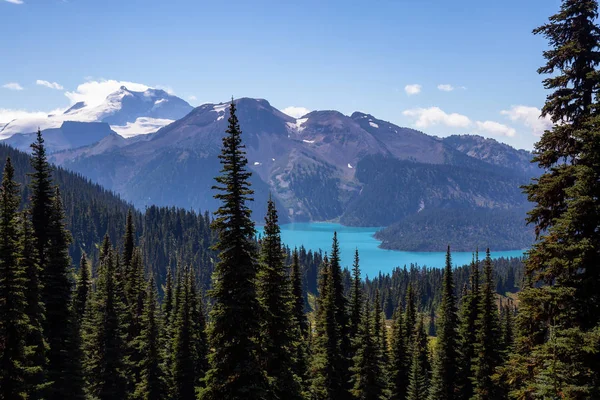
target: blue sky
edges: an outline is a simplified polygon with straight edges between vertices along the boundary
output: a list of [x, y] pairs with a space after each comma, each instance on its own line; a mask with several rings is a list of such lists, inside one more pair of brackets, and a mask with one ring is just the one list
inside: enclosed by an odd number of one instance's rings
[[297, 1], [111, 0], [0, 0], [0, 120], [35, 112], [47, 112], [68, 107], [74, 101], [103, 94], [112, 79], [168, 89], [193, 104], [224, 101], [232, 96], [265, 98], [278, 108], [336, 109], [346, 114], [359, 110], [385, 120], [441, 136], [457, 133], [477, 133], [529, 150], [549, 122], [537, 118], [546, 96], [536, 69], [543, 64], [542, 51], [547, 47], [544, 38], [532, 36], [531, 31], [559, 9], [560, 0], [505, 0], [498, 2], [475, 0], [445, 0]]

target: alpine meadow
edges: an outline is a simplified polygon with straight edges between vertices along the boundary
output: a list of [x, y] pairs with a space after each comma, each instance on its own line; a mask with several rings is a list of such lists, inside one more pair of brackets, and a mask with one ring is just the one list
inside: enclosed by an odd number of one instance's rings
[[[8, 38], [0, 73], [0, 192], [0, 400], [600, 400], [600, 17], [598, 0], [505, 0], [491, 4], [465, 0], [452, 5], [436, 0], [428, 6], [415, 2], [345, 4], [336, 0], [330, 5], [310, 1], [302, 7], [275, 2], [199, 4], [188, 0], [131, 2], [0, 0], [0, 13], [8, 23], [0, 35]], [[216, 93], [265, 91], [276, 104], [310, 104], [279, 109], [263, 98], [242, 97], [219, 103], [200, 103], [193, 94], [201, 84], [203, 100]], [[160, 82], [170, 70], [175, 87], [98, 78], [103, 70]], [[323, 243], [285, 243], [299, 228], [328, 236]], [[415, 261], [390, 268], [379, 258], [366, 266], [365, 255], [383, 254]], [[48, 112], [26, 110], [25, 100], [39, 110], [61, 97], [62, 91], [71, 104]], [[369, 253], [361, 234], [368, 227], [380, 250]], [[365, 104], [392, 122], [352, 109]], [[438, 253], [439, 265], [423, 265], [424, 253]], [[332, 98], [339, 99], [339, 111], [321, 108]], [[41, 71], [61, 82], [33, 79]], [[86, 76], [86, 82], [72, 89], [76, 75]], [[543, 107], [526, 106], [542, 94]], [[501, 257], [512, 250], [523, 257]]]

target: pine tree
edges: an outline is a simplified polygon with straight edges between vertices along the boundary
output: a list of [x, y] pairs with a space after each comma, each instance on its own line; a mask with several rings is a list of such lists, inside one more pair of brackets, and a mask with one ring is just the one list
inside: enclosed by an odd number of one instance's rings
[[267, 215], [265, 219], [264, 234], [261, 244], [260, 262], [261, 266], [258, 276], [258, 297], [262, 310], [261, 333], [261, 360], [269, 380], [269, 393], [276, 398], [282, 398], [297, 399], [301, 398], [301, 389], [298, 377], [294, 375], [294, 342], [291, 287], [284, 261], [277, 213], [274, 202], [269, 198]]
[[83, 253], [80, 263], [75, 292], [74, 299], [73, 299], [76, 318], [77, 318], [80, 323], [85, 313], [86, 305], [90, 295], [92, 282], [91, 279], [91, 273], [85, 253]]
[[168, 331], [171, 321], [174, 303], [173, 276], [172, 269], [168, 268], [165, 282], [163, 304], [163, 311], [164, 317], [165, 327]]
[[172, 359], [174, 390], [172, 397], [182, 400], [192, 400], [196, 398], [196, 391], [200, 389], [201, 379], [206, 371], [206, 338], [204, 334], [204, 328], [203, 315], [198, 313], [202, 306], [198, 302], [194, 273], [190, 268], [186, 268], [180, 290], [180, 299], [176, 313], [173, 332]]
[[126, 220], [126, 225], [125, 234], [123, 238], [123, 265], [125, 266], [125, 270], [129, 273], [134, 267], [132, 263], [133, 258], [134, 254], [135, 244], [135, 227], [134, 227], [132, 210], [129, 208]]
[[486, 253], [486, 258], [484, 262], [484, 281], [481, 294], [479, 315], [477, 321], [477, 330], [475, 348], [475, 355], [472, 367], [474, 394], [472, 400], [486, 400], [503, 399], [492, 379], [495, 370], [502, 362], [502, 353], [501, 332], [496, 302], [496, 294], [494, 288], [493, 268], [489, 248]]
[[415, 328], [417, 323], [417, 311], [416, 298], [413, 286], [411, 281], [408, 285], [406, 293], [404, 322], [405, 346], [408, 352], [412, 354], [412, 350], [411, 348], [413, 341], [413, 337], [415, 332]]
[[303, 291], [302, 279], [297, 248], [293, 250], [292, 257], [292, 262], [290, 274], [290, 278], [292, 287], [292, 309], [294, 329], [295, 362], [294, 373], [301, 379], [302, 389], [304, 392], [308, 392], [309, 342], [309, 335], [312, 336], [312, 331], [310, 333], [308, 319], [305, 312], [305, 299]]
[[81, 371], [82, 353], [78, 336], [78, 326], [76, 316], [72, 306], [72, 269], [68, 249], [72, 237], [65, 227], [65, 216], [60, 192], [57, 187], [52, 202], [52, 206], [49, 225], [47, 227], [48, 246], [46, 250], [45, 267], [42, 271], [42, 280], [43, 284], [42, 297], [45, 307], [44, 331], [49, 348], [48, 355], [48, 379], [51, 383], [47, 396], [48, 400], [57, 399], [83, 399], [83, 377]]
[[25, 338], [28, 331], [29, 320], [26, 311], [27, 304], [26, 293], [26, 276], [22, 265], [19, 261], [19, 254], [18, 209], [20, 202], [20, 193], [19, 186], [14, 180], [14, 170], [10, 158], [7, 158], [0, 189], [0, 399], [11, 400], [26, 399], [26, 359]]
[[395, 312], [394, 321], [392, 327], [392, 331], [391, 350], [389, 360], [390, 384], [391, 395], [390, 400], [404, 400], [406, 396], [408, 384], [408, 375], [410, 359], [407, 348], [405, 326], [400, 306]]
[[337, 232], [334, 233], [330, 258], [331, 283], [333, 288], [333, 292], [335, 309], [335, 320], [339, 336], [335, 339], [339, 341], [340, 352], [335, 354], [332, 360], [335, 367], [336, 375], [336, 385], [337, 385], [335, 398], [341, 400], [349, 398], [350, 380], [351, 378], [350, 369], [351, 360], [349, 358], [352, 352], [352, 346], [350, 341], [348, 311], [348, 302], [345, 295], [342, 273], [339, 244], [337, 237]]
[[44, 318], [44, 307], [40, 299], [41, 295], [40, 270], [38, 265], [32, 225], [28, 213], [24, 212], [21, 218], [21, 252], [20, 259], [26, 278], [26, 313], [29, 319], [28, 330], [25, 341], [26, 342], [27, 394], [28, 400], [37, 400], [42, 399], [49, 384], [46, 379], [47, 357], [48, 346], [44, 338], [42, 325]]
[[[519, 295], [520, 311], [517, 320], [518, 337], [516, 341], [515, 352], [509, 363], [514, 396], [524, 398], [600, 398], [600, 359], [596, 353], [600, 350], [600, 299], [597, 294], [600, 277], [600, 230], [599, 198], [600, 182], [600, 147], [598, 139], [598, 95], [600, 55], [598, 48], [600, 29], [598, 25], [598, 3], [594, 0], [563, 0], [560, 10], [549, 22], [533, 31], [548, 39], [550, 48], [543, 53], [547, 63], [537, 71], [549, 75], [543, 82], [546, 89], [551, 91], [541, 114], [550, 117], [555, 124], [536, 144], [533, 161], [546, 171], [525, 188], [528, 198], [536, 205], [529, 214], [528, 223], [534, 224], [539, 241], [530, 249], [525, 268], [527, 284]], [[530, 368], [518, 368], [525, 363]]]
[[294, 249], [292, 256], [292, 261], [290, 277], [292, 287], [293, 305], [293, 313], [296, 323], [301, 334], [305, 338], [308, 334], [308, 321], [305, 310], [305, 299], [303, 291], [302, 276], [297, 249]]
[[335, 368], [335, 361], [340, 352], [339, 327], [335, 319], [335, 296], [328, 256], [325, 256], [320, 270], [319, 281], [319, 296], [317, 300], [315, 320], [315, 333], [312, 345], [313, 355], [311, 366], [311, 399], [322, 400], [335, 400], [343, 383], [339, 381]]
[[438, 321], [439, 326], [436, 344], [435, 355], [433, 366], [431, 385], [429, 396], [429, 400], [452, 400], [457, 398], [458, 387], [456, 387], [458, 374], [456, 363], [458, 358], [457, 349], [458, 324], [457, 317], [456, 298], [454, 292], [454, 284], [451, 260], [450, 247], [448, 246], [446, 257], [446, 262], [443, 279], [442, 294], [441, 304], [439, 309], [440, 317]]
[[380, 400], [387, 399], [389, 393], [381, 366], [381, 358], [377, 343], [377, 337], [374, 327], [375, 322], [371, 316], [369, 303], [367, 301], [364, 307], [364, 313], [361, 317], [360, 326], [360, 331], [355, 344], [357, 351], [353, 359], [353, 366], [351, 370], [353, 372], [352, 381], [353, 386], [351, 390], [354, 399], [367, 400]]
[[230, 107], [229, 125], [224, 138], [222, 152], [219, 156], [222, 166], [221, 175], [216, 178], [217, 184], [214, 188], [220, 192], [214, 197], [222, 202], [213, 224], [213, 229], [218, 232], [219, 238], [214, 248], [219, 252], [219, 261], [216, 265], [213, 277], [213, 288], [210, 293], [214, 301], [210, 319], [212, 323], [209, 330], [210, 345], [213, 350], [210, 356], [210, 368], [206, 376], [206, 387], [201, 396], [205, 400], [226, 398], [231, 400], [242, 399], [250, 400], [263, 398], [267, 387], [265, 373], [259, 362], [259, 346], [260, 322], [255, 316], [261, 311], [256, 292], [256, 276], [258, 271], [257, 252], [254, 241], [255, 227], [250, 217], [251, 211], [246, 203], [253, 200], [249, 180], [251, 174], [247, 169], [247, 159], [241, 137], [241, 131], [235, 111], [236, 107], [232, 99]]
[[158, 295], [155, 282], [152, 276], [147, 285], [145, 296], [145, 302], [144, 311], [142, 317], [142, 330], [138, 342], [139, 348], [139, 352], [143, 357], [138, 364], [141, 375], [141, 379], [136, 388], [135, 395], [135, 399], [146, 400], [162, 400], [167, 398], [168, 390], [164, 369], [164, 350], [161, 339], [161, 320], [158, 301]]
[[138, 342], [143, 328], [143, 317], [145, 304], [146, 288], [145, 274], [144, 269], [141, 252], [139, 248], [134, 248], [129, 268], [125, 263], [122, 270], [127, 273], [125, 278], [126, 282], [124, 290], [125, 290], [123, 303], [126, 304], [127, 343], [128, 363], [129, 369], [128, 374], [132, 391], [133, 391], [141, 379], [141, 374], [140, 363], [145, 356], [141, 353], [141, 347]]
[[428, 398], [429, 383], [430, 367], [428, 355], [428, 339], [424, 329], [423, 319], [421, 316], [415, 330], [412, 348], [411, 367], [410, 367], [408, 391], [407, 396], [407, 400], [422, 400]]
[[[43, 138], [40, 130], [38, 129], [36, 140], [31, 146], [32, 150], [31, 165], [34, 171], [30, 176], [31, 180], [30, 186], [31, 194], [30, 205], [31, 209], [30, 211], [36, 243], [39, 268], [43, 271], [47, 268], [46, 261], [49, 242], [49, 229], [53, 204], [53, 195], [52, 168], [48, 162]], [[46, 303], [45, 293], [42, 293], [42, 301]]]
[[91, 397], [99, 400], [120, 399], [127, 399], [128, 381], [126, 376], [127, 368], [125, 357], [126, 349], [126, 330], [123, 321], [126, 310], [118, 291], [116, 280], [116, 263], [112, 248], [108, 247], [102, 255], [102, 261], [98, 269], [98, 276], [95, 283], [96, 288], [86, 310], [85, 325], [85, 368], [88, 385], [88, 392]]
[[457, 378], [457, 383], [459, 391], [458, 399], [467, 400], [471, 398], [473, 394], [473, 387], [471, 379], [472, 373], [472, 360], [475, 355], [474, 345], [476, 341], [476, 324], [479, 313], [479, 307], [481, 296], [480, 292], [479, 263], [478, 257], [476, 255], [471, 263], [470, 282], [470, 289], [463, 295], [461, 304], [459, 330], [459, 341], [458, 346], [459, 352], [458, 361], [460, 372]]
[[350, 305], [350, 320], [349, 333], [352, 343], [356, 343], [356, 339], [359, 334], [359, 330], [361, 322], [361, 315], [363, 302], [361, 277], [360, 272], [359, 253], [357, 248], [355, 252], [352, 274], [352, 287]]

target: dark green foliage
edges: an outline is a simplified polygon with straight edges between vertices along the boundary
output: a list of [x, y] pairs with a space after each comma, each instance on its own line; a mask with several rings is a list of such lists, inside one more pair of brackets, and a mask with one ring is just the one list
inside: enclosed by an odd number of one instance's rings
[[[31, 180], [30, 186], [31, 196], [30, 200], [31, 204], [30, 212], [36, 240], [36, 244], [40, 267], [44, 272], [47, 267], [46, 262], [49, 240], [49, 229], [52, 211], [53, 201], [53, 197], [52, 168], [48, 162], [43, 138], [39, 129], [38, 129], [36, 141], [31, 146], [32, 150], [32, 154], [30, 162], [34, 172], [30, 174]], [[42, 297], [43, 302], [46, 303], [45, 295], [43, 292]]]
[[470, 251], [475, 248], [481, 248], [490, 247], [496, 251], [520, 249], [527, 249], [535, 240], [535, 235], [532, 228], [527, 227], [524, 218], [530, 208], [526, 205], [504, 209], [471, 208], [449, 212], [447, 208], [435, 209], [426, 208], [420, 212], [388, 226], [376, 233], [376, 237], [382, 241], [382, 248], [409, 251], [442, 251], [448, 243], [452, 243], [455, 251]]
[[352, 386], [351, 393], [354, 399], [367, 400], [380, 400], [387, 399], [388, 394], [387, 385], [382, 367], [381, 353], [377, 343], [378, 337], [374, 326], [375, 322], [371, 315], [369, 302], [366, 302], [361, 317], [359, 333], [355, 341], [356, 353], [353, 359], [352, 376]]
[[417, 321], [417, 306], [415, 298], [415, 293], [413, 289], [412, 283], [409, 283], [406, 293], [405, 308], [405, 314], [403, 320], [404, 326], [403, 330], [405, 335], [405, 344], [407, 349], [411, 352], [411, 348], [413, 341], [413, 336], [415, 332], [415, 328]]
[[302, 281], [302, 273], [300, 269], [299, 257], [297, 249], [294, 249], [292, 257], [292, 261], [290, 274], [290, 278], [292, 290], [293, 302], [293, 314], [294, 318], [302, 337], [306, 337], [308, 334], [308, 320], [305, 311], [305, 299]]
[[339, 245], [336, 232], [334, 232], [332, 247], [329, 263], [333, 299], [335, 314], [335, 319], [336, 331], [338, 335], [335, 339], [339, 344], [339, 352], [333, 354], [332, 360], [336, 375], [335, 384], [340, 386], [334, 388], [336, 393], [335, 398], [341, 400], [348, 398], [349, 383], [351, 376], [349, 368], [351, 363], [350, 357], [352, 350], [349, 333], [348, 304], [345, 294], [345, 290], [343, 282], [342, 270], [340, 262]]
[[274, 202], [269, 199], [267, 214], [265, 218], [264, 235], [261, 242], [260, 265], [257, 290], [259, 302], [262, 308], [261, 333], [260, 339], [261, 347], [261, 360], [268, 378], [270, 395], [277, 399], [282, 398], [297, 399], [301, 398], [301, 390], [299, 379], [294, 373], [294, 324], [292, 310], [293, 300], [288, 272], [284, 262], [284, 253], [282, 249], [277, 213]]
[[127, 214], [125, 233], [123, 240], [123, 265], [125, 266], [125, 270], [129, 273], [133, 267], [132, 261], [135, 247], [135, 230], [132, 210], [130, 209]]
[[450, 400], [457, 399], [458, 392], [457, 383], [458, 371], [456, 363], [458, 359], [457, 347], [458, 341], [458, 325], [456, 301], [456, 297], [454, 291], [454, 286], [450, 250], [450, 246], [448, 246], [444, 274], [444, 281], [442, 291], [442, 301], [439, 310], [439, 314], [437, 336], [434, 359], [433, 363], [431, 384], [429, 395], [429, 400]]
[[37, 257], [32, 224], [25, 211], [21, 218], [21, 229], [20, 233], [21, 243], [21, 255], [20, 260], [26, 276], [26, 288], [25, 292], [27, 304], [25, 309], [29, 320], [28, 325], [28, 332], [25, 340], [26, 344], [27, 388], [28, 400], [35, 400], [42, 399], [48, 384], [46, 380], [47, 354], [48, 348], [44, 336], [42, 326], [44, 318], [44, 307], [40, 300], [41, 293], [40, 272]]
[[127, 364], [124, 358], [127, 351], [125, 317], [126, 309], [119, 292], [116, 280], [117, 272], [114, 251], [109, 247], [102, 255], [102, 261], [98, 269], [98, 276], [95, 283], [95, 290], [88, 304], [84, 323], [85, 369], [87, 381], [88, 395], [101, 400], [118, 399], [126, 399], [128, 390]]
[[391, 393], [390, 400], [404, 400], [406, 396], [408, 385], [408, 375], [410, 360], [406, 339], [405, 325], [401, 308], [396, 308], [392, 329], [391, 347], [389, 359], [389, 385]]
[[290, 275], [292, 294], [292, 308], [295, 355], [295, 360], [294, 371], [297, 377], [300, 379], [303, 391], [307, 393], [309, 384], [308, 370], [309, 366], [309, 353], [310, 349], [309, 342], [311, 334], [308, 319], [305, 312], [305, 299], [302, 282], [298, 253], [297, 249], [293, 249], [292, 260]]
[[139, 348], [139, 353], [142, 357], [138, 364], [141, 378], [137, 385], [134, 398], [142, 400], [162, 400], [167, 398], [168, 390], [164, 368], [164, 359], [165, 353], [162, 344], [161, 332], [163, 328], [158, 300], [158, 295], [155, 282], [153, 276], [147, 283], [143, 313], [141, 318], [142, 326], [142, 330], [137, 341]]
[[[513, 366], [512, 388], [514, 397], [587, 399], [600, 397], [600, 366], [598, 333], [600, 329], [600, 299], [597, 293], [600, 282], [600, 231], [599, 194], [600, 188], [600, 142], [598, 138], [598, 95], [600, 55], [598, 48], [600, 29], [598, 25], [598, 3], [594, 0], [564, 0], [558, 13], [550, 17], [550, 21], [533, 31], [549, 40], [549, 48], [543, 53], [547, 63], [539, 69], [538, 73], [548, 75], [543, 82], [549, 93], [541, 114], [551, 118], [555, 125], [543, 135], [535, 147], [534, 160], [546, 173], [523, 188], [535, 206], [529, 214], [528, 222], [534, 225], [539, 240], [530, 251], [526, 266], [527, 286], [520, 297], [521, 309], [517, 321], [518, 335], [514, 354], [508, 365]], [[515, 368], [524, 362], [529, 368]]]
[[256, 316], [260, 311], [260, 305], [257, 298], [255, 281], [258, 270], [256, 246], [254, 242], [255, 230], [251, 217], [251, 212], [246, 203], [252, 200], [252, 192], [248, 181], [251, 175], [246, 168], [248, 163], [241, 137], [241, 131], [235, 112], [235, 105], [232, 100], [230, 107], [229, 126], [223, 139], [222, 152], [219, 156], [222, 166], [221, 175], [216, 178], [218, 194], [214, 197], [222, 202], [212, 226], [220, 236], [214, 248], [219, 251], [219, 259], [213, 275], [213, 289], [209, 292], [214, 302], [210, 317], [212, 323], [209, 330], [210, 344], [212, 351], [210, 355], [210, 368], [206, 376], [206, 386], [200, 398], [214, 400], [226, 398], [231, 400], [242, 399], [250, 400], [264, 398], [267, 385], [265, 374], [259, 362], [259, 349], [258, 344], [260, 324]]
[[48, 379], [50, 383], [48, 399], [78, 399], [83, 397], [83, 380], [81, 370], [81, 350], [78, 335], [77, 320], [72, 307], [72, 274], [71, 261], [68, 250], [71, 237], [65, 226], [63, 205], [59, 190], [56, 189], [50, 212], [50, 221], [47, 227], [48, 246], [46, 250], [45, 265], [42, 271], [42, 278], [43, 284], [42, 297], [45, 307], [44, 331], [49, 348], [48, 357]]
[[428, 339], [424, 329], [423, 317], [421, 316], [417, 325], [414, 330], [414, 338], [412, 346], [412, 353], [409, 377], [409, 383], [407, 393], [407, 400], [418, 400], [427, 399], [428, 397], [430, 374], [430, 367], [428, 351]]
[[[372, 155], [364, 157], [356, 166], [356, 177], [362, 184], [361, 193], [349, 204], [341, 218], [343, 224], [355, 226], [388, 226], [392, 222], [399, 222], [406, 218], [419, 220], [421, 213], [443, 214], [442, 223], [447, 226], [452, 218], [449, 214], [468, 214], [478, 209], [477, 204], [481, 198], [492, 199], [497, 210], [526, 207], [526, 199], [519, 189], [519, 185], [524, 184], [529, 179], [511, 170], [492, 165], [461, 154], [462, 158], [457, 164], [449, 160], [443, 164], [429, 164]], [[424, 241], [411, 241], [411, 235], [424, 239], [422, 227], [410, 223], [406, 225], [414, 230], [401, 232], [408, 243], [422, 245]], [[429, 236], [429, 240], [437, 246], [438, 251], [444, 248], [448, 241], [442, 242], [440, 238]], [[524, 214], [514, 214], [512, 226], [517, 226], [523, 222]], [[470, 223], [472, 231], [482, 231], [474, 224]], [[446, 234], [431, 226], [432, 233]], [[423, 211], [415, 213], [417, 205], [423, 205]], [[479, 224], [486, 224], [486, 220], [478, 219]], [[450, 213], [436, 210], [447, 210], [452, 209]], [[472, 241], [477, 239], [471, 235]], [[521, 230], [526, 228], [521, 224]]]
[[29, 329], [29, 321], [26, 311], [27, 306], [26, 289], [26, 276], [23, 264], [19, 260], [20, 256], [18, 224], [18, 209], [20, 201], [19, 185], [14, 181], [14, 170], [9, 157], [6, 162], [0, 192], [0, 399], [7, 400], [27, 399], [27, 388], [25, 382], [27, 378], [25, 339]]
[[486, 258], [484, 262], [484, 279], [481, 291], [481, 297], [479, 307], [479, 315], [476, 324], [477, 330], [475, 348], [475, 355], [472, 366], [474, 393], [472, 399], [477, 400], [493, 400], [502, 398], [497, 386], [492, 381], [492, 377], [497, 367], [501, 365], [502, 361], [502, 334], [499, 323], [499, 319], [496, 302], [496, 294], [494, 290], [493, 273], [489, 248], [486, 253]]
[[343, 383], [339, 381], [336, 372], [334, 363], [340, 352], [339, 327], [336, 323], [335, 318], [335, 299], [330, 267], [328, 258], [325, 257], [321, 268], [319, 282], [319, 296], [317, 300], [315, 316], [315, 333], [312, 343], [311, 378], [310, 397], [314, 399], [325, 400], [334, 400], [339, 392]]
[[199, 301], [193, 269], [186, 267], [178, 290], [179, 296], [172, 333], [173, 339], [171, 360], [173, 380], [173, 397], [178, 399], [187, 400], [195, 399], [197, 390], [201, 387], [201, 380], [206, 372], [207, 366], [206, 362], [207, 354], [207, 341], [205, 333], [205, 325], [201, 302]]
[[358, 338], [361, 321], [361, 316], [363, 304], [362, 284], [361, 280], [358, 249], [356, 249], [352, 271], [352, 283], [350, 305], [350, 313], [349, 330], [348, 330], [352, 343], [356, 343], [356, 339]]
[[91, 289], [92, 284], [90, 267], [88, 264], [87, 257], [83, 254], [80, 262], [79, 272], [77, 278], [75, 293], [73, 300], [74, 305], [73, 306], [76, 317], [80, 323], [82, 319], [83, 319], [89, 297], [91, 293]]
[[458, 344], [459, 354], [458, 358], [460, 371], [458, 377], [457, 383], [459, 391], [458, 399], [470, 399], [473, 394], [473, 385], [471, 380], [472, 362], [475, 355], [475, 347], [477, 331], [476, 326], [479, 315], [479, 308], [481, 296], [480, 289], [479, 266], [479, 261], [477, 256], [475, 256], [471, 265], [470, 284], [466, 294], [462, 296], [460, 313], [459, 342]]

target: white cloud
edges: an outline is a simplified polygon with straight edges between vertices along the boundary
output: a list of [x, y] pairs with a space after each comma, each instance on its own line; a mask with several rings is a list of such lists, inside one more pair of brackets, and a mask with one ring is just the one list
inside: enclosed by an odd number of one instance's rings
[[493, 121], [477, 121], [476, 124], [477, 129], [480, 131], [486, 132], [495, 136], [502, 136], [513, 137], [517, 134], [515, 129], [500, 123]]
[[10, 82], [5, 84], [1, 87], [11, 90], [20, 91], [25, 89], [18, 83], [14, 82]]
[[188, 100], [192, 101], [196, 101], [197, 99], [197, 97], [193, 95], [189, 96], [188, 95]]
[[312, 111], [304, 107], [302, 107], [290, 106], [283, 109], [282, 112], [292, 117], [297, 119], [311, 112]]
[[407, 95], [413, 95], [418, 94], [421, 92], [422, 86], [418, 84], [409, 84], [411, 85], [406, 85], [404, 89]]
[[549, 116], [541, 117], [541, 110], [535, 107], [520, 105], [513, 106], [508, 110], [504, 110], [500, 113], [506, 116], [512, 121], [521, 123], [531, 130], [534, 135], [540, 136], [547, 130], [551, 128], [553, 124]]
[[64, 89], [63, 86], [56, 82], [51, 82], [44, 80], [36, 80], [36, 84], [42, 86], [49, 87], [47, 88], [58, 90], [62, 90]]
[[65, 94], [72, 104], [80, 102], [84, 102], [89, 106], [93, 107], [102, 104], [108, 95], [118, 90], [122, 85], [133, 91], [145, 91], [150, 87], [143, 84], [125, 81], [109, 80], [102, 80], [100, 81], [89, 81], [79, 85], [76, 91], [71, 92], [69, 91], [65, 92]]
[[494, 121], [473, 121], [468, 117], [464, 115], [456, 113], [447, 113], [438, 107], [431, 107], [427, 108], [418, 108], [405, 110], [402, 115], [415, 119], [414, 126], [422, 129], [440, 125], [452, 128], [459, 128], [463, 130], [473, 130], [482, 133], [486, 133], [495, 136], [501, 136], [512, 137], [516, 136], [516, 129]]
[[16, 4], [21, 5], [19, 4], [24, 4], [24, 1], [22, 0], [4, 0], [9, 3]]
[[440, 125], [456, 128], [465, 128], [471, 126], [471, 121], [467, 116], [456, 113], [451, 113], [449, 114], [445, 112], [438, 107], [431, 107], [429, 108], [420, 108], [405, 110], [402, 115], [414, 118], [416, 117], [415, 126], [419, 128], [426, 128], [431, 126]]
[[455, 90], [455, 87], [450, 84], [440, 84], [437, 87], [440, 91], [444, 91], [449, 92]]

